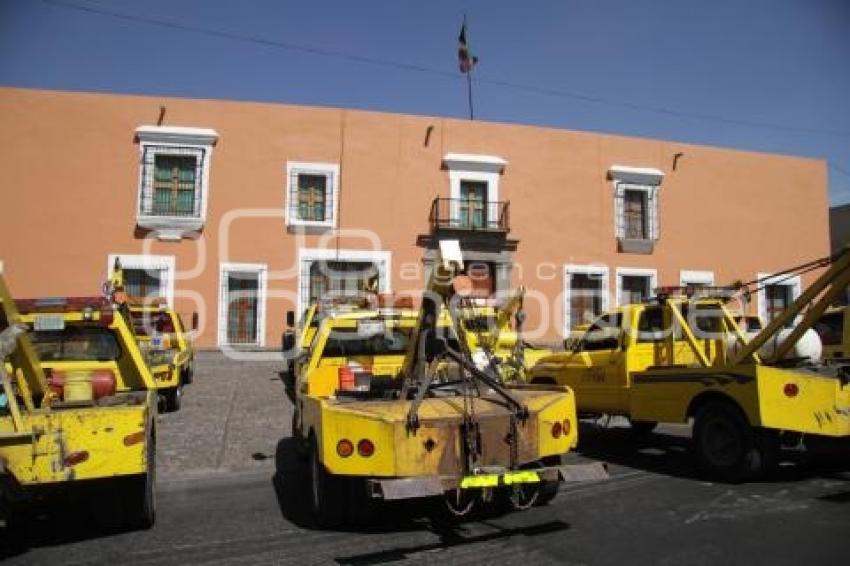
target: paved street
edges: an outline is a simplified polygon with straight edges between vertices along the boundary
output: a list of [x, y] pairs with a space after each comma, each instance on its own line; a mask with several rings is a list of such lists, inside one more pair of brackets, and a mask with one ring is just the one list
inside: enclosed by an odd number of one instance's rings
[[627, 429], [584, 426], [582, 452], [572, 460], [597, 459], [610, 462], [612, 478], [604, 483], [567, 485], [551, 505], [447, 528], [430, 522], [424, 505], [388, 505], [377, 527], [334, 532], [316, 529], [305, 512], [304, 474], [288, 440], [289, 407], [272, 364], [233, 363], [216, 354], [204, 354], [199, 361], [196, 384], [187, 390], [182, 412], [160, 417], [158, 523], [151, 531], [114, 533], [93, 525], [85, 508], [69, 506], [60, 513], [31, 522], [24, 546], [6, 561], [10, 564], [235, 564], [292, 563], [383, 564], [406, 561], [423, 563], [576, 564], [752, 564], [844, 563], [850, 548], [850, 473], [814, 465], [788, 464], [770, 481], [735, 486], [706, 482], [696, 476], [687, 451], [688, 427], [666, 427], [636, 447], [630, 444]]

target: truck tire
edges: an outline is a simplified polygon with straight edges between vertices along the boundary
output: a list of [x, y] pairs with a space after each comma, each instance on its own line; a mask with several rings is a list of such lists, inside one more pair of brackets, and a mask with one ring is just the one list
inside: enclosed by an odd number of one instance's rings
[[[543, 480], [540, 486], [535, 506], [543, 506], [548, 504], [557, 496], [560, 485], [560, 480]], [[558, 466], [562, 464], [561, 456], [550, 456], [543, 458], [542, 463], [545, 467], [554, 466]]]
[[180, 410], [182, 402], [182, 384], [169, 389], [164, 392], [164, 398], [165, 412], [175, 412]]
[[730, 402], [709, 401], [696, 414], [693, 432], [693, 445], [699, 467], [709, 474], [726, 482], [737, 483], [754, 477], [763, 469], [765, 461], [758, 445], [755, 432], [740, 409]]
[[318, 525], [327, 528], [340, 526], [344, 522], [348, 492], [342, 478], [336, 477], [332, 474], [328, 473], [320, 459], [317, 444], [315, 437], [311, 435], [309, 446], [309, 456], [310, 498], [313, 515]]
[[296, 407], [293, 411], [291, 426], [291, 435], [296, 453], [303, 461], [309, 454], [308, 444], [305, 440], [299, 422], [299, 414]]
[[181, 375], [181, 383], [185, 385], [192, 384], [194, 379], [194, 360], [190, 360], [190, 361], [187, 365], [183, 371]]
[[147, 440], [147, 457], [148, 461], [146, 473], [123, 478], [120, 478], [123, 483], [121, 487], [121, 499], [122, 509], [125, 526], [131, 529], [149, 529], [154, 525], [156, 516], [156, 478], [155, 443], [150, 436]]

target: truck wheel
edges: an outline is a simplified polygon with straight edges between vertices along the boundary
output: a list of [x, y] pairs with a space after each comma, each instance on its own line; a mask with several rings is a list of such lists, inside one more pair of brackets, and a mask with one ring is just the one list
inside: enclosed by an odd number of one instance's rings
[[125, 525], [132, 529], [149, 529], [154, 525], [156, 514], [156, 482], [155, 443], [150, 436], [147, 440], [147, 452], [148, 464], [146, 473], [120, 479], [124, 482], [121, 488], [121, 501]]
[[[545, 480], [540, 484], [537, 499], [535, 503], [536, 506], [541, 506], [546, 505], [552, 501], [557, 496], [561, 481], [557, 480]], [[549, 456], [543, 458], [542, 463], [545, 467], [554, 466], [558, 466], [562, 464], [561, 456]]]
[[191, 360], [183, 371], [181, 377], [181, 384], [187, 385], [193, 383], [194, 375], [194, 362], [195, 361]]
[[693, 443], [699, 465], [705, 471], [727, 482], [741, 482], [754, 476], [762, 469], [763, 460], [757, 446], [754, 431], [739, 408], [727, 402], [712, 401], [708, 403], [697, 412], [693, 432]]
[[299, 457], [303, 459], [308, 455], [308, 446], [303, 436], [303, 433], [299, 425], [299, 416], [296, 408], [293, 411], [291, 426], [291, 434], [296, 452]]
[[165, 391], [164, 397], [165, 399], [165, 412], [175, 412], [180, 410], [182, 402], [182, 384]]
[[309, 452], [310, 496], [312, 511], [317, 523], [322, 527], [333, 527], [341, 525], [345, 519], [346, 500], [348, 494], [342, 479], [327, 472], [319, 457], [317, 442], [312, 435], [310, 439]]
[[638, 436], [645, 436], [650, 434], [654, 431], [658, 424], [658, 422], [652, 421], [647, 421], [633, 420], [629, 419], [630, 425], [634, 434]]

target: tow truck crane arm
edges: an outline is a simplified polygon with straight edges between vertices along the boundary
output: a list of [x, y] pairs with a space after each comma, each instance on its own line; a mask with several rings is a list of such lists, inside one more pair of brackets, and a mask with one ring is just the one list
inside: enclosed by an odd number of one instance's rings
[[[498, 378], [479, 369], [472, 363], [467, 341], [462, 334], [466, 331], [459, 322], [455, 302], [466, 295], [472, 284], [466, 276], [458, 275], [463, 266], [461, 251], [456, 241], [442, 241], [440, 245], [440, 260], [435, 266], [424, 293], [418, 319], [405, 358], [401, 374], [405, 378], [400, 397], [407, 398], [412, 388], [415, 393], [407, 418], [408, 430], [416, 430], [419, 425], [417, 413], [433, 378], [430, 369], [435, 361], [446, 358], [458, 363], [469, 376], [495, 391], [503, 399], [520, 420], [526, 420], [529, 410], [505, 389]], [[439, 336], [438, 322], [441, 308], [446, 308], [452, 320], [452, 327], [459, 336], [460, 352], [450, 347], [446, 336]]]

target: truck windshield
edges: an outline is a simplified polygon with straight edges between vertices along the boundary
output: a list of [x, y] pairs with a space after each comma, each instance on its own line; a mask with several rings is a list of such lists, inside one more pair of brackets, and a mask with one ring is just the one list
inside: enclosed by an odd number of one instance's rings
[[176, 332], [174, 323], [169, 313], [160, 311], [159, 312], [141, 311], [131, 311], [131, 317], [133, 324], [134, 333], [138, 336], [146, 336], [155, 333], [172, 333]]
[[605, 314], [594, 322], [585, 334], [581, 341], [579, 346], [581, 350], [588, 351], [614, 349], [618, 347], [621, 334], [622, 313]]
[[338, 328], [333, 330], [329, 336], [322, 354], [323, 357], [375, 356], [384, 355], [404, 355], [410, 339], [412, 328], [386, 328], [383, 332], [372, 335], [364, 336], [355, 329], [344, 329]]
[[84, 327], [68, 326], [64, 330], [52, 331], [38, 331], [31, 334], [36, 351], [42, 361], [114, 361], [120, 357], [121, 349], [115, 336], [110, 329], [101, 327]]

